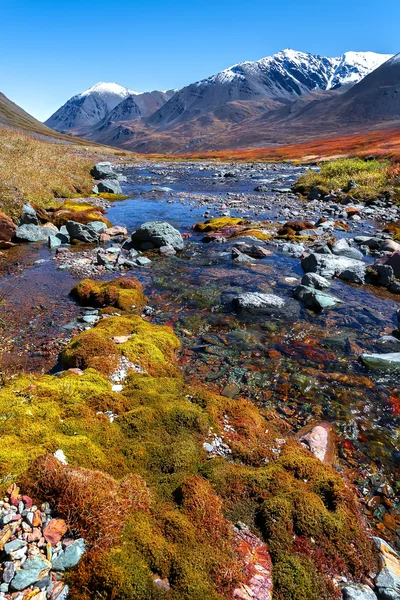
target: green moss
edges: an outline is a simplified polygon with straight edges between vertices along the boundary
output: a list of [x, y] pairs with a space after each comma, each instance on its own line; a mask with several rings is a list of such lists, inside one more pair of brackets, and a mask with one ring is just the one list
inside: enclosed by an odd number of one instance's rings
[[195, 231], [206, 232], [212, 232], [217, 231], [225, 227], [238, 225], [246, 222], [243, 219], [230, 217], [222, 217], [220, 218], [215, 218], [207, 220], [205, 223], [197, 223], [194, 227]]
[[273, 570], [274, 600], [313, 600], [320, 600], [329, 596], [326, 594], [321, 595], [321, 590], [318, 584], [313, 567], [306, 560], [294, 555], [289, 555], [286, 559], [275, 564]]
[[100, 221], [105, 223], [109, 228], [111, 224], [104, 216], [104, 210], [100, 207], [96, 207], [88, 203], [82, 202], [76, 202], [72, 200], [66, 200], [58, 210], [54, 212], [51, 221], [58, 227], [65, 225], [67, 221], [71, 220], [85, 224], [96, 221]]
[[120, 201], [129, 198], [129, 196], [120, 194], [108, 193], [103, 192], [92, 196], [96, 198], [100, 197], [111, 202], [116, 201]]
[[143, 289], [140, 283], [134, 278], [123, 277], [105, 282], [97, 282], [87, 279], [77, 284], [71, 291], [71, 295], [78, 300], [80, 304], [90, 306], [102, 307], [113, 306], [122, 310], [130, 312], [143, 309], [146, 304], [147, 300], [143, 293]]

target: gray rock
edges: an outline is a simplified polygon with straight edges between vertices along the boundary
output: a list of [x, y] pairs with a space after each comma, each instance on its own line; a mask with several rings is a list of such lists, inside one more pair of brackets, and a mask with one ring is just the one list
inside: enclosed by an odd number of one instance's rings
[[94, 179], [100, 180], [107, 179], [111, 179], [118, 180], [118, 174], [113, 171], [112, 164], [109, 162], [99, 162], [92, 168], [90, 173]]
[[241, 311], [254, 312], [263, 311], [266, 309], [282, 308], [285, 304], [285, 300], [276, 295], [256, 292], [246, 292], [238, 295], [232, 299], [232, 305], [235, 310]]
[[400, 558], [396, 551], [386, 542], [382, 538], [372, 537], [373, 540], [379, 552], [380, 569], [375, 580], [375, 584], [377, 591], [378, 598], [384, 600], [400, 600]]
[[360, 263], [360, 260], [355, 262], [360, 264], [355, 264], [341, 271], [338, 276], [340, 279], [354, 283], [361, 284], [365, 283], [365, 279], [366, 267], [363, 263]]
[[146, 257], [142, 256], [140, 256], [135, 259], [135, 264], [138, 266], [148, 266], [150, 263], [151, 265], [151, 260]]
[[3, 566], [4, 566], [3, 575], [3, 581], [7, 584], [9, 584], [12, 579], [15, 575], [16, 569], [14, 562], [10, 561], [6, 561]]
[[42, 226], [31, 224], [24, 224], [17, 228], [15, 236], [17, 240], [24, 242], [34, 242], [47, 241], [48, 237], [57, 233], [56, 229], [54, 227], [46, 226]]
[[68, 568], [76, 566], [86, 550], [84, 539], [80, 538], [75, 541], [62, 552], [52, 563], [52, 569], [56, 571], [62, 571]]
[[301, 284], [304, 286], [313, 287], [318, 290], [322, 290], [331, 286], [331, 282], [317, 273], [307, 273], [302, 277]]
[[312, 200], [317, 200], [321, 198], [322, 196], [322, 194], [320, 190], [317, 186], [314, 186], [310, 191], [307, 196], [307, 199]]
[[352, 584], [342, 588], [342, 594], [343, 600], [377, 600], [377, 597], [373, 590], [368, 586], [363, 584]]
[[294, 289], [293, 296], [294, 298], [304, 303], [307, 308], [318, 311], [329, 308], [332, 308], [342, 302], [339, 299], [326, 293], [312, 287], [301, 285]]
[[60, 238], [56, 235], [52, 235], [48, 237], [48, 247], [51, 249], [55, 248], [63, 244]]
[[166, 245], [171, 246], [178, 251], [183, 250], [184, 246], [184, 242], [180, 232], [167, 222], [160, 222], [155, 221], [151, 222], [147, 222], [141, 225], [132, 235], [131, 239], [134, 246], [141, 249], [143, 243], [147, 242], [151, 242], [155, 247], [159, 248]]
[[122, 194], [122, 189], [120, 184], [118, 180], [103, 180], [98, 182], [93, 188], [93, 193], [101, 193]]
[[389, 371], [393, 371], [400, 370], [400, 352], [393, 352], [391, 353], [379, 354], [375, 353], [369, 354], [363, 353], [360, 358], [364, 365], [372, 369], [379, 369]]
[[252, 265], [256, 264], [256, 260], [253, 258], [242, 253], [235, 249], [232, 250], [232, 254], [233, 262], [236, 264], [245, 264]]
[[36, 211], [34, 209], [29, 202], [28, 204], [23, 205], [22, 210], [22, 215], [20, 221], [20, 225], [27, 224], [31, 224], [38, 225], [39, 223]]
[[305, 247], [301, 244], [297, 243], [285, 243], [282, 247], [283, 252], [295, 257], [296, 258], [300, 258], [304, 252], [305, 251]]
[[365, 272], [365, 266], [362, 261], [340, 256], [311, 253], [311, 254], [304, 258], [301, 263], [303, 268], [306, 273], [316, 273], [325, 277], [330, 278], [352, 268], [356, 269], [358, 273]]
[[374, 285], [386, 287], [390, 284], [394, 276], [394, 272], [392, 267], [390, 265], [378, 264], [375, 263], [367, 268], [366, 278], [366, 282]]
[[236, 243], [232, 250], [232, 254], [234, 249], [238, 250], [241, 254], [245, 254], [253, 258], [260, 259], [264, 258], [272, 253], [261, 245], [257, 244]]
[[104, 223], [100, 222], [94, 222], [87, 224], [83, 224], [72, 221], [68, 221], [66, 224], [66, 227], [71, 240], [76, 240], [87, 243], [94, 243], [98, 241], [100, 234], [104, 232], [107, 227]]
[[395, 281], [390, 284], [388, 288], [389, 291], [394, 294], [400, 294], [400, 281]]
[[51, 564], [41, 556], [34, 556], [28, 558], [22, 565], [22, 569], [17, 571], [11, 582], [12, 589], [19, 591], [25, 589], [36, 582], [40, 577], [44, 575], [49, 571]]
[[163, 246], [162, 245], [159, 249], [160, 254], [164, 255], [169, 256], [175, 255], [176, 253], [175, 249], [171, 246], [167, 245]]
[[358, 260], [363, 260], [363, 254], [357, 249], [351, 247], [345, 238], [341, 238], [332, 247], [333, 254], [340, 256], [344, 256], [350, 258]]

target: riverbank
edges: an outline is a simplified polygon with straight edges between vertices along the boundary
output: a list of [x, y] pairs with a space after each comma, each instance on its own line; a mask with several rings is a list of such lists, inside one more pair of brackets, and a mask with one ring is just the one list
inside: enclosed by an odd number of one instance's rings
[[[135, 388], [135, 419], [123, 430], [130, 440], [145, 435], [145, 445], [156, 439], [170, 441], [160, 453], [184, 462], [183, 471], [161, 468], [157, 460], [152, 475], [143, 466], [138, 470], [148, 483], [159, 476], [168, 490], [179, 488], [177, 472], [199, 476], [212, 484], [213, 492], [223, 499], [223, 514], [233, 522], [244, 521], [267, 541], [275, 570], [276, 598], [334, 597], [336, 593], [325, 580], [321, 587], [320, 573], [326, 573], [329, 552], [337, 552], [339, 540], [331, 538], [327, 547], [318, 535], [326, 535], [307, 520], [313, 503], [305, 488], [307, 528], [299, 526], [299, 512], [288, 519], [294, 519], [295, 545], [282, 552], [286, 540], [282, 530], [259, 529], [260, 504], [276, 499], [276, 491], [269, 490], [265, 499], [244, 484], [243, 495], [223, 496], [227, 480], [223, 470], [235, 471], [235, 490], [241, 463], [257, 460], [253, 444], [265, 444], [256, 467], [268, 479], [266, 468], [287, 478], [280, 470], [281, 455], [292, 476], [293, 458], [277, 450], [276, 441], [289, 439], [288, 448], [301, 429], [326, 419], [333, 425], [340, 440], [332, 474], [342, 471], [349, 483], [359, 486], [359, 503], [374, 532], [396, 544], [397, 512], [397, 378], [390, 373], [372, 372], [359, 361], [360, 354], [382, 350], [380, 335], [394, 330], [398, 297], [382, 285], [349, 283], [334, 277], [327, 292], [341, 302], [318, 313], [291, 297], [304, 276], [299, 255], [315, 250], [316, 243], [330, 251], [336, 242], [362, 237], [376, 240], [390, 213], [395, 223], [397, 206], [351, 204], [358, 212], [350, 214], [341, 203], [320, 198], [306, 202], [289, 190], [303, 170], [289, 165], [248, 165], [176, 164], [144, 162], [123, 171], [128, 180], [122, 191], [130, 197], [109, 207], [107, 220], [132, 232], [147, 220], [168, 221], [186, 237], [182, 251], [161, 254], [156, 247], [136, 250], [149, 261], [146, 266], [108, 263], [104, 254], [125, 256], [124, 240], [106, 242], [112, 253], [88, 245], [70, 246], [71, 254], [36, 246], [18, 246], [8, 251], [9, 266], [19, 264], [15, 273], [2, 280], [13, 285], [16, 275], [21, 283], [6, 300], [13, 316], [19, 314], [19, 338], [13, 340], [14, 331], [5, 331], [10, 349], [20, 347], [28, 371], [48, 370], [62, 348], [91, 323], [80, 318], [102, 316], [79, 308], [67, 295], [79, 278], [89, 276], [99, 282], [121, 276], [139, 278], [151, 310], [144, 320], [153, 325], [172, 326], [180, 341], [179, 361], [190, 389], [186, 395], [223, 394], [210, 403], [213, 431], [197, 430], [193, 457], [185, 445], [185, 461], [179, 452], [176, 431], [156, 432], [145, 414], [148, 391], [137, 381], [97, 411], [119, 414], [125, 424], [127, 407], [119, 407], [124, 395], [131, 396]], [[145, 524], [129, 543], [134, 551], [135, 565], [141, 564], [172, 586], [166, 597], [191, 597], [200, 590], [204, 597], [231, 597], [229, 583], [215, 591], [211, 565], [204, 565], [202, 586], [189, 592], [186, 587], [198, 573], [186, 565], [181, 578], [176, 578], [175, 544], [163, 525], [168, 506], [162, 504], [154, 525]], [[149, 595], [149, 572], [122, 578], [133, 566], [125, 555], [117, 565], [124, 586], [116, 597], [128, 597], [129, 586], [140, 583], [144, 599]], [[242, 294], [277, 296], [284, 304], [238, 311], [232, 301]], [[97, 566], [76, 578], [74, 585], [86, 581], [89, 589], [95, 590], [100, 576], [119, 554], [104, 559], [96, 556]], [[49, 354], [33, 357], [36, 334], [45, 327], [47, 342], [60, 339], [60, 328], [66, 325], [70, 327], [59, 347], [42, 348]], [[115, 461], [110, 469], [99, 463], [89, 464], [69, 450], [71, 440], [63, 439], [61, 444], [73, 467], [99, 468], [115, 476]], [[167, 380], [162, 375], [154, 397], [157, 425], [164, 424], [161, 405], [178, 399], [165, 397]], [[345, 576], [363, 579], [361, 565], [351, 564], [338, 573], [329, 572], [328, 578]], [[301, 556], [310, 554], [310, 535], [327, 554], [306, 564]], [[240, 437], [241, 449], [231, 462], [231, 426]], [[194, 515], [179, 503], [171, 508], [174, 521]], [[372, 248], [361, 259], [365, 267], [373, 263], [381, 250]], [[155, 540], [172, 558], [162, 565], [154, 546]], [[79, 425], [74, 416], [71, 433], [91, 434], [86, 424]], [[18, 298], [36, 298], [29, 313], [21, 309]], [[212, 219], [208, 232], [192, 230], [191, 226]], [[131, 336], [128, 325], [119, 326], [112, 336]], [[118, 438], [112, 455], [118, 456], [126, 442]], [[281, 501], [293, 501], [292, 480]], [[273, 454], [269, 468], [262, 466], [269, 446]], [[337, 557], [349, 556], [342, 539]], [[241, 243], [259, 248], [257, 257]], [[113, 434], [121, 429], [116, 418], [111, 425]], [[273, 440], [264, 440], [265, 430], [271, 428]], [[87, 393], [78, 410], [92, 401]], [[186, 414], [183, 426], [183, 438], [188, 434]], [[22, 340], [31, 340], [31, 347], [24, 350]], [[56, 451], [48, 441], [44, 441], [44, 449]], [[46, 320], [52, 313], [54, 322], [49, 329]], [[106, 419], [102, 435], [110, 436]], [[107, 327], [101, 322], [88, 333]], [[303, 483], [315, 491], [313, 479]], [[62, 406], [61, 395], [50, 400]], [[210, 416], [207, 402], [199, 406]], [[187, 553], [186, 541], [177, 554]], [[43, 296], [39, 305], [36, 301], [39, 288]], [[257, 493], [263, 488], [257, 475]], [[34, 393], [33, 406], [42, 395]], [[299, 230], [288, 223], [303, 223]], [[360, 251], [352, 240], [348, 247]], [[195, 557], [198, 549], [190, 545]], [[152, 532], [144, 539], [143, 531]]]

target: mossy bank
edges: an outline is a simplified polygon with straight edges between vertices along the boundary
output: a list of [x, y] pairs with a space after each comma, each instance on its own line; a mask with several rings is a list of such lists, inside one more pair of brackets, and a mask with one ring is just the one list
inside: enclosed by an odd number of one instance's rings
[[[181, 343], [170, 328], [151, 324], [137, 314], [144, 299], [139, 285], [112, 282], [107, 285], [84, 281], [74, 292], [83, 301], [97, 299], [99, 306], [116, 305], [121, 316], [109, 316], [115, 309], [104, 309], [104, 317], [95, 327], [76, 336], [63, 353], [64, 366], [79, 368], [83, 371], [65, 371], [60, 375], [21, 375], [10, 380], [0, 391], [1, 414], [0, 470], [4, 489], [16, 480], [38, 500], [48, 500], [86, 540], [89, 551], [69, 577], [71, 598], [144, 599], [157, 598], [197, 600], [230, 598], [237, 583], [246, 580], [246, 571], [238, 553], [233, 524], [241, 520], [266, 542], [273, 562], [274, 599], [313, 600], [338, 596], [331, 578], [338, 574], [361, 581], [373, 565], [368, 536], [360, 518], [354, 493], [334, 467], [322, 463], [286, 433], [275, 413], [264, 412], [245, 400], [231, 400], [186, 383], [182, 376], [176, 355]], [[139, 368], [131, 368], [120, 392], [113, 391], [112, 376], [123, 358]], [[211, 453], [203, 445], [216, 435], [222, 438], [229, 450], [224, 457]], [[51, 455], [60, 448], [65, 453], [69, 466], [64, 466]], [[138, 299], [118, 298], [127, 289], [140, 295]], [[155, 577], [168, 581], [168, 590], [156, 586]]]

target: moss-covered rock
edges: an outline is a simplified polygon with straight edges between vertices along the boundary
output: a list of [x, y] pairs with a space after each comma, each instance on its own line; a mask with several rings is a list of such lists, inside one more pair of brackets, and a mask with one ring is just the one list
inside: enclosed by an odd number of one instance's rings
[[121, 277], [111, 281], [103, 282], [98, 282], [88, 279], [84, 280], [79, 283], [72, 289], [71, 294], [82, 305], [100, 307], [107, 307], [112, 306], [130, 312], [143, 309], [146, 304], [147, 299], [143, 293], [143, 288], [139, 281], [133, 278]]

